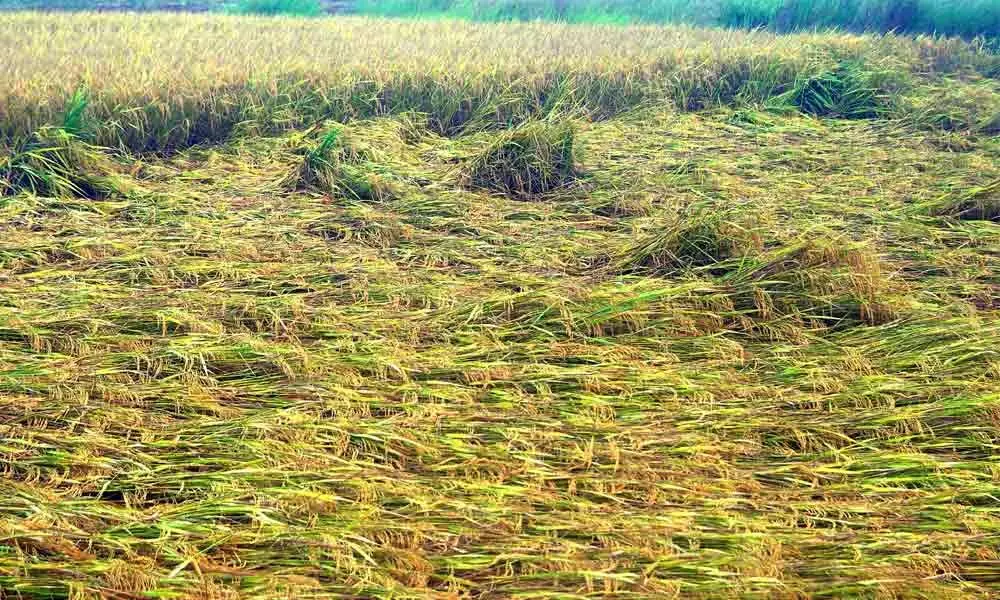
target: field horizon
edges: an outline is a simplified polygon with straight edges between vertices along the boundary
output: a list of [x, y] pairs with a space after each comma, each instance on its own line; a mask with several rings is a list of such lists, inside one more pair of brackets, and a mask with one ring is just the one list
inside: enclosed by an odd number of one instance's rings
[[1000, 591], [1000, 57], [982, 40], [888, 34], [778, 33], [664, 26], [178, 15], [0, 13], [0, 69], [10, 81], [0, 96], [0, 599], [124, 600], [722, 598], [989, 599]]
[[799, 31], [848, 31], [858, 33], [893, 33], [990, 38], [994, 44], [1000, 35], [1000, 0], [952, 0], [946, 3], [935, 0], [647, 0], [640, 2], [624, 0], [0, 0], [0, 10], [113, 11], [161, 11], [300, 16], [353, 15], [425, 19], [460, 19], [484, 22], [539, 21], [597, 24], [686, 24], [692, 26], [767, 30], [784, 33]]

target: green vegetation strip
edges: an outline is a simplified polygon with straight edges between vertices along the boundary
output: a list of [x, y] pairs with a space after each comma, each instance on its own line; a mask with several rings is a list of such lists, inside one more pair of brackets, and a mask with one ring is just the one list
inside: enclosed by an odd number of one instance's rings
[[[453, 17], [484, 21], [532, 20], [539, 19], [586, 23], [675, 23], [742, 28], [764, 27], [783, 32], [816, 29], [835, 29], [859, 31], [926, 33], [972, 37], [979, 35], [995, 37], [1000, 34], [1000, 3], [996, 0], [954, 0], [947, 2], [936, 0], [636, 0], [355, 0], [351, 6], [352, 11], [366, 14], [401, 17]], [[303, 0], [290, 0], [290, 8]]]
[[100, 0], [0, 0], [0, 10], [131, 11], [210, 11], [247, 14], [313, 16], [341, 13], [414, 18], [455, 18], [491, 22], [544, 20], [577, 23], [622, 24], [638, 23], [675, 24], [738, 28], [765, 28], [780, 32], [834, 29], [862, 32], [900, 32], [972, 37], [982, 36], [996, 39], [1000, 32], [1000, 0], [600, 0]]

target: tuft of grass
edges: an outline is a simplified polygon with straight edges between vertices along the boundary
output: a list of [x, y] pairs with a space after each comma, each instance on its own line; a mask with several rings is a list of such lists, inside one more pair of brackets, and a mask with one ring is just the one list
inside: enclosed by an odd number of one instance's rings
[[740, 262], [738, 266], [724, 277], [724, 281], [734, 286], [732, 294], [737, 306], [747, 310], [758, 319], [767, 320], [780, 315], [826, 323], [859, 322], [879, 324], [892, 320], [899, 313], [893, 303], [892, 287], [884, 272], [880, 258], [864, 243], [855, 242], [819, 231], [811, 231], [798, 240]]
[[[69, 131], [61, 128], [43, 127], [27, 140], [15, 146], [6, 157], [0, 160], [0, 195], [29, 191], [34, 194], [52, 196], [66, 196], [99, 199], [124, 191], [126, 186], [117, 166], [104, 149], [88, 144]], [[67, 118], [71, 123], [79, 117]]]
[[62, 125], [62, 129], [73, 136], [80, 137], [85, 133], [85, 115], [89, 102], [88, 92], [85, 87], [79, 87], [74, 93], [67, 104], [63, 118]]
[[962, 132], [973, 134], [992, 135], [1000, 134], [1000, 89], [993, 81], [968, 82], [945, 80], [939, 84], [922, 89], [913, 94], [904, 97], [902, 111], [904, 115], [903, 119], [923, 129]]
[[1000, 222], [1000, 178], [983, 186], [965, 190], [958, 193], [950, 193], [922, 206], [935, 216], [948, 216], [964, 220], [980, 220]]
[[696, 206], [687, 210], [672, 222], [644, 235], [633, 244], [611, 258], [609, 262], [613, 272], [632, 274], [670, 274], [694, 267], [707, 267], [763, 249], [760, 237], [751, 227], [741, 223], [731, 212]]
[[295, 190], [306, 190], [311, 189], [333, 194], [356, 200], [384, 200], [391, 196], [391, 187], [386, 179], [378, 176], [372, 167], [373, 156], [370, 152], [352, 143], [343, 127], [335, 126], [325, 133], [316, 144], [311, 146], [305, 145], [299, 148], [299, 152], [302, 156], [300, 163], [281, 181], [284, 188]]
[[876, 74], [865, 69], [861, 64], [850, 62], [842, 62], [833, 69], [824, 71], [797, 81], [792, 89], [771, 101], [772, 104], [789, 103], [809, 115], [852, 119], [871, 119], [884, 115], [889, 109], [890, 96], [876, 84]]
[[564, 187], [574, 182], [579, 174], [576, 166], [577, 158], [574, 145], [575, 127], [570, 121], [531, 121], [511, 129], [493, 134], [487, 143], [477, 153], [463, 165], [463, 175], [467, 185], [527, 199]]

